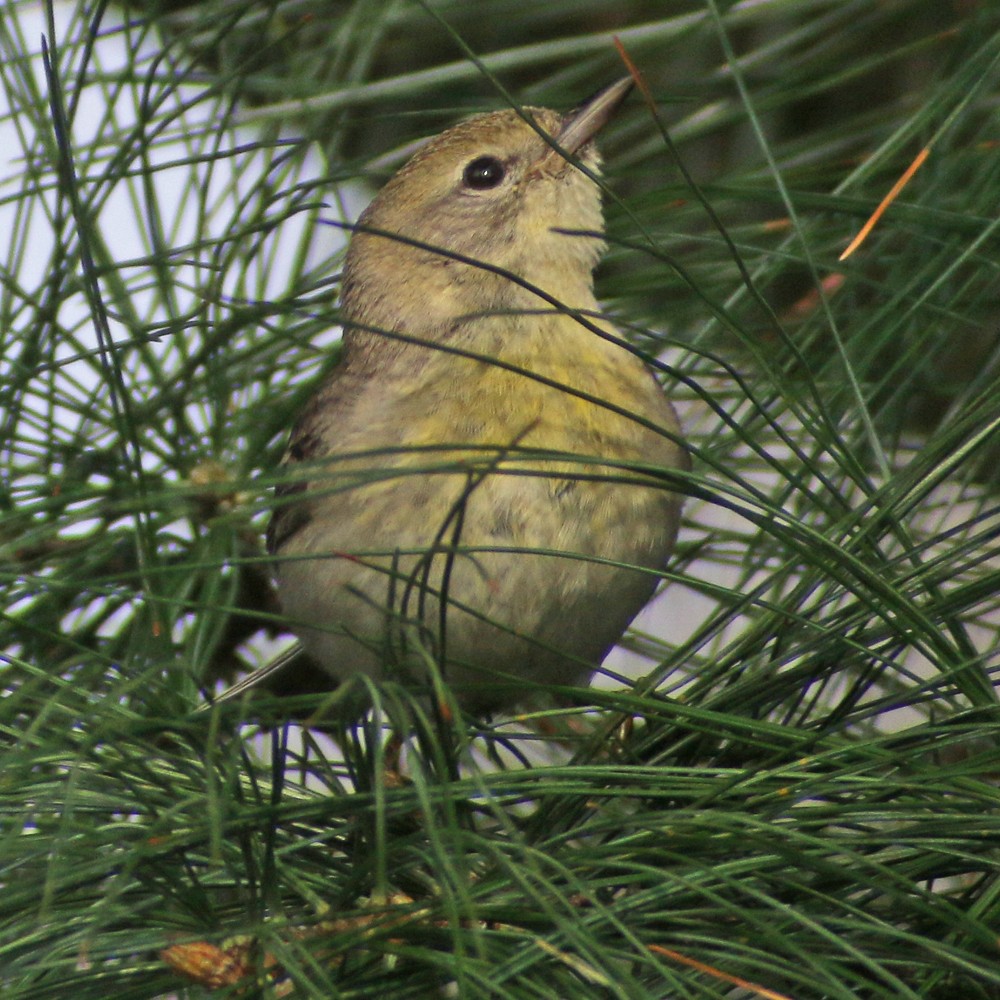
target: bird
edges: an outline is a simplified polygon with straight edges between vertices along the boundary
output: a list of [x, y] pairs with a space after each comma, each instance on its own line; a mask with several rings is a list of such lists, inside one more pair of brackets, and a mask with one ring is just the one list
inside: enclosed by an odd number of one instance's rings
[[[430, 140], [383, 186], [352, 229], [339, 292], [343, 354], [292, 426], [266, 537], [283, 614], [306, 654], [295, 661], [307, 676], [285, 686], [322, 690], [367, 679], [431, 691], [443, 682], [463, 711], [483, 715], [512, 710], [535, 692], [584, 685], [656, 589], [677, 537], [681, 508], [674, 472], [690, 468], [676, 412], [649, 365], [626, 345], [595, 299], [594, 271], [605, 249], [597, 135], [622, 103], [633, 84], [627, 79], [611, 84], [566, 115], [538, 107], [508, 108], [463, 120]], [[362, 683], [349, 711], [359, 715], [366, 704]]]

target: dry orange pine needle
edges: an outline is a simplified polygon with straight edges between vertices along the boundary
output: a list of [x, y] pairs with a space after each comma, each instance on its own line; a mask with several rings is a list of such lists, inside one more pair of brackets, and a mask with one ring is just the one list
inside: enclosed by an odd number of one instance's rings
[[839, 261], [843, 261], [853, 254], [870, 233], [881, 217], [909, 182], [928, 157], [930, 152], [929, 145], [921, 150], [907, 169], [887, 194], [852, 241], [839, 257]]

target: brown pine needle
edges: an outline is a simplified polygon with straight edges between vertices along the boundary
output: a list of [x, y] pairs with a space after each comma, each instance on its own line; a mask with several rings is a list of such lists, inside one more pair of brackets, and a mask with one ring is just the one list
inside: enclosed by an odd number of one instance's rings
[[642, 94], [647, 103], [652, 104], [653, 100], [652, 95], [641, 72], [629, 55], [620, 38], [616, 34], [612, 40], [616, 49], [629, 74]]
[[853, 240], [840, 256], [838, 261], [844, 261], [856, 250], [867, 237], [887, 209], [908, 183], [927, 158], [930, 152], [930, 146], [925, 146], [917, 155], [909, 166], [875, 210]]
[[749, 990], [765, 1000], [792, 1000], [792, 998], [762, 986], [729, 974], [676, 951], [650, 943], [649, 948], [652, 952], [665, 956], [677, 962], [713, 976], [740, 988]]
[[787, 309], [782, 317], [784, 321], [793, 320], [802, 320], [812, 315], [820, 305], [822, 296], [831, 296], [844, 285], [845, 277], [841, 272], [834, 272], [824, 277], [818, 287], [809, 290]]

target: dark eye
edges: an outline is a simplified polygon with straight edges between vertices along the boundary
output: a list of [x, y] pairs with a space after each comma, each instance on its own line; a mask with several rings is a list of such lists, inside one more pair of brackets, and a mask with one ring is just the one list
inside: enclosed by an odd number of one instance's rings
[[477, 190], [486, 190], [497, 186], [503, 181], [506, 171], [503, 163], [494, 156], [481, 156], [470, 162], [463, 171], [463, 181], [467, 187]]

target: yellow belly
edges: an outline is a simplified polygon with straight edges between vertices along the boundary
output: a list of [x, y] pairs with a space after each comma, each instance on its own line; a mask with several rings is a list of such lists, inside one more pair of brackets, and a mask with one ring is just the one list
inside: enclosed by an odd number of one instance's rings
[[[591, 335], [569, 365], [565, 350], [536, 351], [531, 360], [537, 379], [477, 360], [440, 355], [407, 382], [407, 392], [389, 386], [381, 406], [369, 405], [363, 433], [346, 434], [341, 453], [333, 442], [325, 471], [309, 482], [308, 520], [283, 549], [279, 573], [285, 609], [313, 657], [337, 678], [360, 672], [384, 678], [409, 669], [423, 657], [447, 657], [446, 674], [472, 708], [510, 703], [510, 683], [571, 683], [586, 678], [652, 593], [677, 531], [678, 499], [636, 466], [675, 468], [682, 462], [674, 413], [644, 366], [628, 353]], [[527, 360], [508, 350], [504, 359], [514, 366]]]

